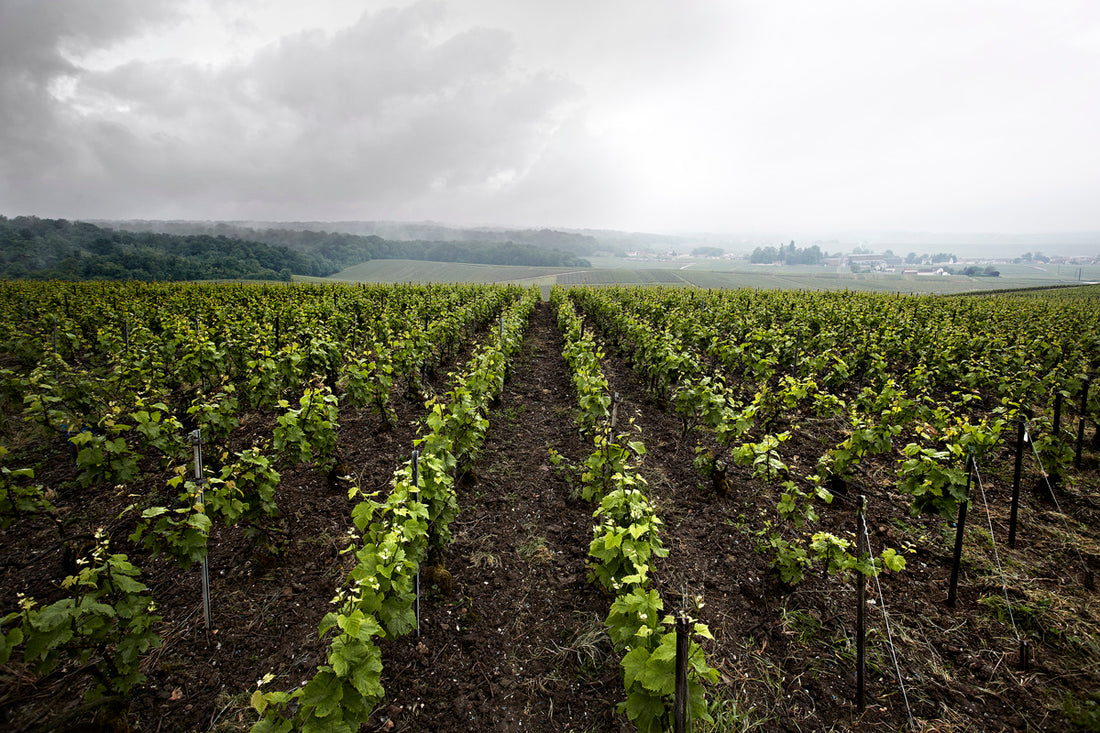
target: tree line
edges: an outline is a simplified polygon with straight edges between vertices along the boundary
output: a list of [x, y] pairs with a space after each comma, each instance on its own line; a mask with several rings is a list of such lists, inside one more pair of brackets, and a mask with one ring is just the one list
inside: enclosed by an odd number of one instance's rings
[[62, 279], [67, 280], [105, 279], [163, 281], [226, 279], [288, 280], [294, 275], [323, 277], [372, 259], [408, 259], [500, 265], [587, 267], [591, 264], [569, 252], [513, 243], [390, 241], [379, 237], [320, 232], [282, 231], [269, 239], [282, 239], [279, 243], [208, 234], [173, 234], [120, 231], [81, 222], [25, 216], [10, 218], [0, 215], [0, 278]]
[[826, 255], [817, 244], [804, 248], [798, 248], [793, 240], [787, 245], [760, 247], [755, 248], [750, 257], [750, 263], [795, 265], [802, 264], [815, 265], [820, 264]]

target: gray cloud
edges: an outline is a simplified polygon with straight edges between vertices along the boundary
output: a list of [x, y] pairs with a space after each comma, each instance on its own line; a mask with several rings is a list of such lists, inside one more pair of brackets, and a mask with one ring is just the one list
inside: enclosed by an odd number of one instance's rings
[[168, 0], [98, 0], [94, 3], [77, 0], [0, 0], [0, 64], [5, 76], [24, 75], [27, 79], [42, 82], [56, 75], [80, 71], [68, 57], [121, 40], [145, 28], [177, 18], [176, 4]]
[[81, 196], [69, 186], [74, 179], [82, 183], [88, 172], [101, 168], [95, 151], [80, 144], [85, 127], [80, 116], [57, 102], [55, 84], [78, 84], [84, 72], [70, 57], [103, 44], [112, 43], [173, 16], [169, 2], [143, 2], [139, 0], [109, 0], [93, 4], [72, 0], [42, 3], [31, 0], [1, 0], [0, 5], [0, 201], [19, 212], [32, 211], [56, 194], [62, 207], [70, 205]]
[[[102, 71], [79, 70], [58, 61], [66, 34], [54, 30], [54, 63], [39, 62], [33, 94], [22, 94], [22, 103], [34, 102], [33, 113], [7, 127], [5, 142], [27, 138], [4, 158], [4, 199], [22, 209], [44, 199], [75, 216], [115, 215], [124, 216], [181, 215], [201, 210], [217, 217], [380, 216], [393, 207], [409, 208], [418, 202], [446, 208], [450, 190], [497, 188], [532, 163], [545, 138], [552, 134], [578, 89], [564, 79], [514, 68], [512, 36], [503, 31], [478, 28], [440, 35], [441, 4], [430, 2], [364, 15], [355, 25], [332, 34], [307, 30], [267, 46], [245, 63], [215, 69], [169, 61], [135, 61]], [[71, 94], [58, 100], [44, 89], [65, 75], [76, 78]], [[42, 124], [51, 127], [50, 136], [41, 136]]]
[[397, 7], [361, 14], [362, 0], [160, 0], [0, 0], [0, 213], [54, 216], [287, 219], [426, 218], [471, 223], [674, 229], [832, 228], [1013, 229], [1097, 228], [1099, 146], [1093, 144], [1100, 106], [1089, 92], [1100, 83], [1100, 9], [1087, 0], [1009, 6], [993, 0], [731, 2], [700, 0], [669, 10], [667, 3], [618, 0], [518, 3], [513, 0], [386, 0]]

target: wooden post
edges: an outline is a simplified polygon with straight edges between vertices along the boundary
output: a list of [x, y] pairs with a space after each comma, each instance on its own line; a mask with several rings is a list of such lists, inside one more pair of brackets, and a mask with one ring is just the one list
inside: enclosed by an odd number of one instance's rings
[[1079, 421], [1075, 455], [1075, 468], [1080, 469], [1081, 465], [1083, 445], [1084, 441], [1088, 400], [1088, 396], [1090, 384], [1089, 380], [1087, 376], [1083, 383], [1082, 390], [1080, 410], [1078, 419]]
[[1025, 425], [1025, 418], [1021, 415], [1018, 422], [1014, 469], [1014, 473], [1010, 517], [1010, 522], [1008, 542], [1010, 548], [1015, 548], [1022, 465], [1024, 444], [1028, 441], [1028, 435]]
[[675, 679], [674, 718], [674, 733], [683, 733], [687, 732], [688, 716], [688, 675], [690, 640], [690, 625], [687, 617], [680, 616], [676, 617], [676, 656]]
[[[865, 713], [865, 618], [866, 596], [866, 579], [860, 570], [855, 569], [855, 578], [857, 589], [856, 630], [856, 698], [857, 709], [860, 714]], [[865, 513], [866, 500], [865, 495], [860, 494], [857, 512], [857, 535], [856, 552], [857, 558], [862, 557], [864, 551], [869, 552], [869, 548], [865, 547], [866, 526]]]
[[966, 496], [959, 504], [959, 509], [952, 570], [947, 601], [948, 606], [955, 607], [957, 598], [957, 587], [960, 568], [965, 523], [969, 498], [969, 493], [973, 475], [973, 458], [969, 456], [967, 461], [968, 473]]
[[1060, 432], [1061, 415], [1063, 400], [1063, 396], [1060, 390], [1056, 393], [1055, 400], [1053, 422], [1053, 435], [1058, 439]]

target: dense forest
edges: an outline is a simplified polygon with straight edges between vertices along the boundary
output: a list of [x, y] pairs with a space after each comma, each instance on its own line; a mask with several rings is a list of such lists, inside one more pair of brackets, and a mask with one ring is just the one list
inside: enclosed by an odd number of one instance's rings
[[108, 221], [94, 223], [124, 231], [149, 231], [162, 233], [191, 235], [198, 234], [221, 235], [276, 245], [283, 244], [293, 249], [301, 242], [311, 243], [318, 237], [326, 238], [339, 235], [374, 236], [393, 243], [414, 242], [527, 245], [542, 250], [558, 250], [584, 258], [608, 247], [595, 237], [574, 232], [546, 229], [464, 228], [428, 223], [362, 221], [310, 222], [286, 221], [275, 224], [268, 222], [222, 222], [175, 220], [142, 220]]
[[170, 281], [239, 278], [272, 280], [289, 279], [291, 274], [314, 274], [318, 263], [312, 258], [285, 248], [223, 237], [191, 236], [117, 232], [86, 223], [33, 217], [0, 218], [0, 277], [74, 280], [97, 279], [122, 279]]
[[119, 231], [81, 222], [53, 219], [0, 216], [0, 279], [26, 278], [75, 280], [98, 279], [123, 279], [168, 281], [222, 279], [290, 280], [291, 275], [326, 276], [371, 259], [408, 259], [503, 265], [586, 267], [590, 264], [568, 252], [512, 243], [389, 241], [376, 236], [271, 229], [261, 233], [267, 241], [211, 234], [177, 234]]

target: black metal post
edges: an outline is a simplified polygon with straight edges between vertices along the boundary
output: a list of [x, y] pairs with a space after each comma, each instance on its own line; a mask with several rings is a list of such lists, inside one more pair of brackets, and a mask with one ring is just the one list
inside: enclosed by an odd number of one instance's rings
[[[419, 639], [420, 633], [420, 568], [418, 564], [415, 580], [415, 589], [414, 612], [417, 636]], [[419, 484], [418, 467], [419, 451], [414, 449], [411, 454], [412, 484], [413, 490], [419, 500]]]
[[1078, 419], [1079, 421], [1075, 455], [1075, 468], [1080, 469], [1085, 432], [1088, 397], [1090, 383], [1088, 377], [1083, 382], [1080, 411]]
[[1024, 444], [1028, 439], [1028, 434], [1025, 425], [1026, 421], [1024, 417], [1020, 415], [1018, 424], [1011, 505], [1008, 543], [1011, 548], [1015, 547], [1020, 490]]
[[690, 639], [690, 627], [688, 619], [679, 615], [676, 619], [676, 656], [675, 679], [674, 718], [674, 733], [685, 733], [687, 729], [688, 715], [688, 675]]
[[[194, 461], [194, 476], [198, 489], [198, 502], [205, 507], [204, 485], [201, 430], [197, 429], [191, 432], [190, 440], [193, 447]], [[207, 630], [212, 629], [212, 622], [209, 575], [208, 552], [201, 559], [201, 579], [204, 619]]]
[[[865, 618], [866, 596], [866, 580], [861, 571], [855, 569], [855, 581], [857, 585], [856, 632], [856, 702], [859, 713], [865, 712], [866, 705], [865, 688]], [[866, 500], [864, 495], [860, 495], [857, 513], [857, 557], [861, 557], [865, 551], [869, 553], [869, 549], [865, 545], [866, 527], [865, 512]]]
[[959, 513], [958, 513], [952, 571], [950, 581], [947, 603], [949, 607], [955, 607], [957, 598], [957, 587], [961, 561], [965, 523], [969, 499], [970, 488], [973, 476], [973, 460], [970, 456], [967, 461], [968, 469], [968, 476], [966, 492], [966, 497], [959, 504]]

